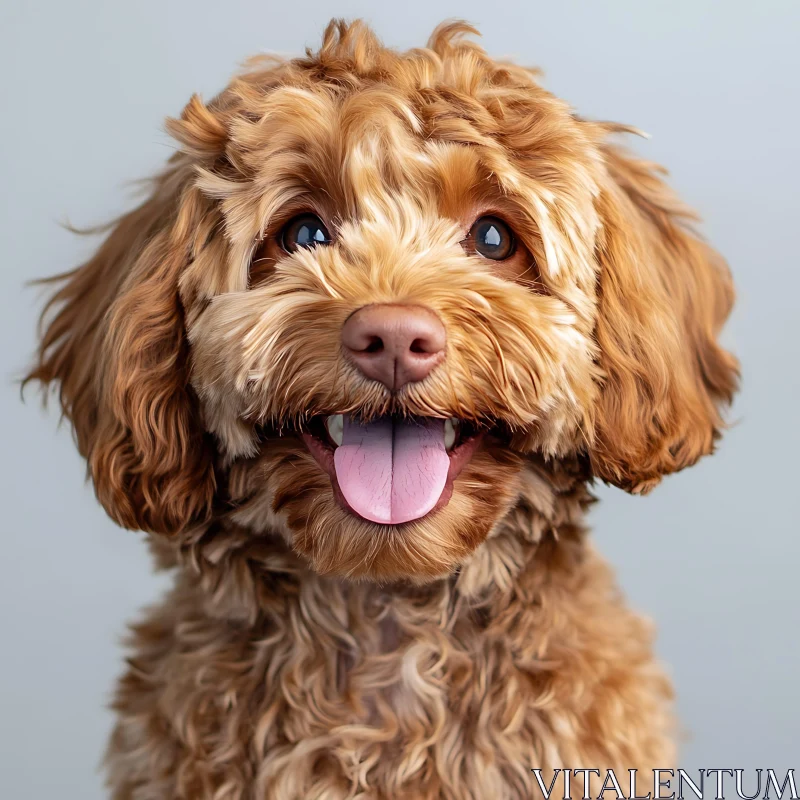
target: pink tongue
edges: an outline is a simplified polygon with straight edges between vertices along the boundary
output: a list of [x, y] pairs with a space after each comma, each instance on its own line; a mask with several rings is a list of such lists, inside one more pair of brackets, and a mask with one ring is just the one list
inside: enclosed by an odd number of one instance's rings
[[339, 488], [352, 510], [366, 519], [383, 524], [398, 524], [419, 518], [429, 512], [436, 504], [444, 489], [449, 468], [449, 459], [444, 442], [444, 421], [431, 418], [404, 420], [382, 417], [364, 426], [344, 415], [343, 443], [334, 451], [334, 464]]

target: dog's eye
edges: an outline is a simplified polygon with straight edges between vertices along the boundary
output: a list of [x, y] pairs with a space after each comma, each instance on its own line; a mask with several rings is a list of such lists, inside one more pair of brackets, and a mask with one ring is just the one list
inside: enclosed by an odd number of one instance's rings
[[287, 252], [291, 253], [302, 247], [309, 247], [317, 245], [328, 245], [331, 241], [330, 234], [322, 221], [314, 214], [307, 213], [296, 217], [289, 221], [284, 228], [281, 235], [281, 246]]
[[513, 255], [516, 248], [516, 244], [514, 236], [508, 225], [497, 217], [487, 216], [478, 219], [473, 225], [467, 237], [467, 242], [471, 249], [488, 259], [497, 260], [504, 260]]

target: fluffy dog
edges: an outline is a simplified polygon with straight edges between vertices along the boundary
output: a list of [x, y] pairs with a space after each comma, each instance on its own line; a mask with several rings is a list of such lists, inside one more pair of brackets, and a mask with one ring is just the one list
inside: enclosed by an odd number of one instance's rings
[[257, 59], [208, 105], [195, 96], [167, 128], [180, 146], [140, 206], [114, 223], [95, 257], [63, 277], [45, 315], [39, 358], [28, 379], [56, 385], [101, 503], [120, 526], [148, 531], [158, 565], [175, 571], [174, 589], [133, 628], [129, 662], [112, 704], [118, 716], [107, 756], [109, 784], [117, 800], [309, 798], [518, 798], [534, 796], [533, 768], [654, 769], [672, 764], [671, 689], [652, 656], [650, 627], [625, 607], [607, 568], [588, 540], [583, 520], [595, 478], [640, 494], [712, 450], [737, 379], [737, 363], [716, 341], [734, 295], [726, 265], [691, 229], [692, 216], [667, 189], [656, 166], [629, 156], [608, 140], [625, 126], [584, 120], [537, 84], [535, 72], [492, 59], [464, 35], [475, 31], [461, 22], [440, 26], [426, 48], [400, 53], [383, 47], [364, 24], [330, 23], [319, 51], [294, 60]]

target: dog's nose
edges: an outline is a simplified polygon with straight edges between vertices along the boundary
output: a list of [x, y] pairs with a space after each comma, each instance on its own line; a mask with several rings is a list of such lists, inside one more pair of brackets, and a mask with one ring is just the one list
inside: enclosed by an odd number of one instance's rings
[[395, 391], [408, 383], [421, 381], [439, 364], [444, 360], [446, 339], [445, 329], [438, 317], [430, 310], [422, 306], [410, 305], [377, 304], [363, 307], [351, 315], [342, 328], [342, 341], [345, 353], [365, 376], [384, 384], [389, 389]]

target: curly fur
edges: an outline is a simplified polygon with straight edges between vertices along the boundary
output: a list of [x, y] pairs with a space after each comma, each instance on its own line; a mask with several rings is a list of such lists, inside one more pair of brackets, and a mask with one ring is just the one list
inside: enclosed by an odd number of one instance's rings
[[[332, 22], [318, 52], [291, 61], [257, 58], [210, 104], [195, 97], [167, 128], [181, 145], [141, 206], [117, 221], [93, 259], [64, 276], [45, 314], [39, 358], [28, 379], [56, 383], [101, 503], [121, 526], [149, 531], [157, 563], [175, 571], [175, 589], [132, 630], [130, 662], [113, 702], [118, 718], [106, 761], [112, 794], [118, 800], [182, 798], [507, 798], [532, 796], [531, 767], [664, 768], [674, 757], [669, 685], [652, 657], [650, 628], [626, 608], [581, 522], [594, 477], [638, 493], [711, 452], [736, 383], [737, 363], [716, 341], [734, 297], [726, 265], [691, 229], [692, 215], [674, 198], [654, 166], [628, 155], [608, 140], [627, 127], [583, 120], [536, 82], [535, 72], [493, 60], [463, 35], [475, 31], [461, 22], [439, 26], [426, 48], [400, 53], [383, 47], [364, 24]], [[380, 526], [346, 512], [298, 434], [312, 417], [341, 412], [459, 417], [492, 428], [442, 509], [403, 526]], [[426, 379], [392, 394], [360, 375], [340, 354], [340, 327], [356, 309], [377, 302], [425, 304], [445, 323], [447, 360]], [[509, 220], [530, 258], [519, 275], [503, 274], [459, 244], [474, 217], [493, 211]], [[310, 208], [327, 220], [337, 233], [332, 246], [278, 254], [273, 239], [287, 218]]]

